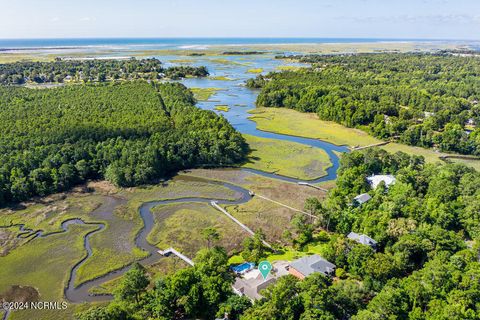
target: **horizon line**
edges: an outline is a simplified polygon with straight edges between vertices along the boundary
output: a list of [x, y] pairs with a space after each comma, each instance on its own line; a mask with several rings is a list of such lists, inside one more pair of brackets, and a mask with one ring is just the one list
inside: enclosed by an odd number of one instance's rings
[[170, 39], [296, 39], [300, 40], [305, 39], [328, 39], [335, 40], [333, 39], [356, 40], [385, 40], [406, 41], [404, 40], [413, 41], [480, 41], [480, 38], [472, 39], [474, 38], [440, 38], [434, 37], [430, 38], [390, 37], [333, 37], [311, 36], [233, 36], [229, 37], [225, 36], [163, 36], [159, 37], [155, 36], [141, 36], [135, 37], [129, 36], [95, 37], [78, 37], [72, 36], [74, 37], [29, 37], [7, 38], [0, 38], [0, 41], [25, 40], [96, 40], [135, 39], [147, 40]]

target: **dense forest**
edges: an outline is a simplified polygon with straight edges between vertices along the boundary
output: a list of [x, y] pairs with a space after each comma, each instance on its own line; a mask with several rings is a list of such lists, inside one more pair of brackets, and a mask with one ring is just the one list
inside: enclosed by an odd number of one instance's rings
[[213, 164], [231, 164], [243, 159], [248, 148], [242, 136], [223, 118], [214, 113], [196, 108], [192, 93], [183, 85], [176, 83], [148, 83], [144, 81], [90, 85], [78, 85], [44, 90], [7, 86], [0, 87], [0, 177], [0, 205], [23, 200], [36, 195], [42, 196], [67, 189], [90, 178], [105, 178], [120, 186], [132, 186], [142, 184], [168, 175], [182, 168]]
[[[455, 319], [480, 319], [480, 267], [479, 258], [480, 216], [480, 173], [459, 164], [425, 164], [423, 158], [402, 153], [390, 154], [382, 150], [371, 149], [343, 155], [337, 184], [323, 203], [314, 198], [308, 199], [304, 207], [318, 218], [313, 219], [300, 214], [292, 220], [294, 231], [289, 237], [298, 250], [310, 243], [323, 243], [323, 256], [337, 266], [334, 279], [316, 273], [301, 281], [290, 275], [281, 278], [262, 292], [264, 298], [252, 304], [247, 298], [236, 296], [230, 287], [234, 280], [228, 269], [228, 257], [222, 248], [205, 249], [198, 254], [195, 267], [181, 270], [172, 275], [153, 280], [153, 289], [146, 289], [151, 281], [142, 267], [138, 266], [128, 272], [116, 292], [116, 299], [108, 306], [93, 309], [78, 315], [80, 320], [103, 319], [135, 319], [142, 318], [169, 319], [212, 319], [228, 313], [229, 319], [256, 320], [279, 320], [348, 319], [365, 320], [396, 319], [440, 320]], [[261, 236], [258, 232], [252, 239], [246, 240], [244, 253], [257, 255], [259, 259], [265, 258], [269, 248], [262, 248]], [[365, 180], [372, 174], [393, 174], [398, 181], [387, 189], [382, 182], [374, 191]], [[367, 234], [378, 242], [375, 249], [350, 240], [345, 235], [351, 231]], [[351, 206], [352, 199], [361, 192], [368, 192], [373, 198], [362, 206]]]
[[6, 85], [30, 83], [45, 84], [71, 82], [79, 83], [96, 82], [102, 82], [120, 80], [134, 80], [139, 79], [152, 80], [156, 80], [164, 78], [175, 79], [183, 78], [187, 76], [202, 77], [207, 76], [208, 72], [205, 67], [177, 66], [164, 68], [159, 60], [154, 58], [138, 60], [134, 58], [129, 59], [117, 60], [112, 59], [88, 60], [67, 60], [57, 59], [51, 62], [39, 62], [23, 61], [5, 64], [0, 64], [0, 84]]
[[476, 129], [480, 121], [480, 56], [458, 56], [447, 54], [361, 54], [363, 55], [305, 56], [287, 57], [302, 62], [310, 63], [312, 67], [304, 70], [273, 73], [247, 81], [250, 87], [262, 88], [257, 101], [258, 106], [291, 108], [304, 112], [316, 112], [321, 119], [334, 121], [349, 127], [361, 128], [381, 139], [396, 139], [406, 144], [424, 147], [435, 147], [441, 150], [467, 154], [480, 155], [480, 129]]

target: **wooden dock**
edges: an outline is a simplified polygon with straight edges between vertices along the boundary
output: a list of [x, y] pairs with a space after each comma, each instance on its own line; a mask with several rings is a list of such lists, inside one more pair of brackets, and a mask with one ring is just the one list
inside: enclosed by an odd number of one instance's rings
[[324, 192], [327, 193], [328, 191], [328, 190], [315, 185], [311, 184], [307, 182], [298, 182], [298, 185], [306, 186], [311, 187]]
[[[218, 205], [219, 204], [215, 201], [211, 201], [211, 205], [216, 209], [222, 212], [223, 213], [230, 219], [234, 222], [251, 235], [253, 236], [255, 234], [254, 231], [253, 231], [234, 217], [224, 209]], [[273, 248], [272, 247], [270, 244], [263, 240], [263, 244], [269, 248]]]
[[314, 219], [317, 219], [318, 217], [302, 210], [294, 208], [285, 204], [281, 203], [277, 201], [261, 195], [257, 194], [253, 194], [253, 191], [252, 194], [258, 197], [263, 199], [274, 203], [280, 206], [282, 206], [293, 211], [301, 213], [310, 217]]
[[192, 266], [194, 266], [194, 262], [189, 258], [184, 255], [173, 248], [168, 248], [168, 249], [161, 251], [163, 250], [160, 250], [157, 252], [163, 256], [169, 256], [172, 254], [176, 255], [178, 257], [184, 261], [188, 264]]

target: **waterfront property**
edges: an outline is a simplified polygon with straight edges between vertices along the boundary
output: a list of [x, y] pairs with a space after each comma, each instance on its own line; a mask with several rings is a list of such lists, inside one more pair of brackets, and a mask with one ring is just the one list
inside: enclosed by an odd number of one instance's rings
[[237, 294], [244, 295], [253, 301], [257, 300], [262, 298], [261, 291], [270, 285], [276, 282], [278, 278], [290, 274], [287, 270], [288, 265], [288, 261], [278, 261], [273, 264], [273, 268], [272, 270], [265, 279], [263, 277], [258, 269], [252, 269], [246, 272], [241, 276], [237, 277], [233, 287]]
[[258, 269], [255, 269], [248, 272], [242, 277], [237, 277], [235, 282], [233, 286], [239, 294], [247, 296], [250, 300], [254, 301], [263, 298], [260, 294], [261, 290], [276, 282], [277, 278], [270, 273], [265, 280]]

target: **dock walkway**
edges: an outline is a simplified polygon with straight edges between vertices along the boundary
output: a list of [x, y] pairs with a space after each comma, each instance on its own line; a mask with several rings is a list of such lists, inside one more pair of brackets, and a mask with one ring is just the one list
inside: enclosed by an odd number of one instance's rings
[[173, 248], [168, 248], [168, 249], [161, 251], [163, 250], [159, 250], [158, 253], [164, 256], [168, 256], [172, 254], [176, 255], [178, 257], [184, 261], [188, 264], [192, 266], [194, 266], [194, 262], [189, 258], [184, 255]]

